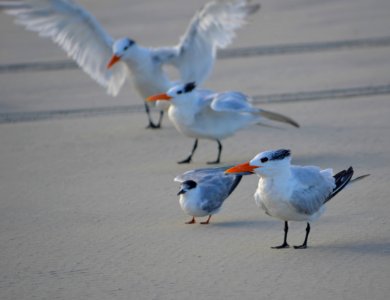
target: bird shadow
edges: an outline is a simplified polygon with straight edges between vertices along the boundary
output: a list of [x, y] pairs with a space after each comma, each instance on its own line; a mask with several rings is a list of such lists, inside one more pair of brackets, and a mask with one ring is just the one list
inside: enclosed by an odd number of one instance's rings
[[333, 253], [335, 251], [343, 251], [356, 253], [363, 254], [367, 254], [380, 256], [389, 257], [390, 255], [390, 242], [372, 241], [358, 241], [354, 242], [343, 243], [331, 244], [326, 244], [318, 245], [314, 247], [323, 251], [328, 251]]
[[234, 221], [228, 221], [212, 223], [210, 224], [214, 227], [225, 228], [260, 228], [269, 227], [269, 222], [258, 220], [238, 220]]

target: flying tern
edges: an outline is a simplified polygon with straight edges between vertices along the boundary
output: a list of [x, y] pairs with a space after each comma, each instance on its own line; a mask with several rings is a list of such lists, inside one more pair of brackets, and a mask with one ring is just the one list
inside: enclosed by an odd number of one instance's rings
[[332, 169], [321, 170], [318, 166], [299, 166], [291, 165], [291, 159], [290, 150], [281, 149], [274, 151], [268, 151], [260, 153], [254, 157], [251, 161], [236, 166], [227, 170], [225, 174], [257, 174], [260, 178], [257, 189], [254, 195], [256, 204], [264, 210], [269, 215], [284, 221], [284, 242], [279, 246], [271, 247], [277, 249], [288, 248], [289, 244], [287, 243], [288, 221], [307, 221], [306, 233], [304, 241], [301, 245], [293, 247], [297, 249], [302, 249], [307, 247], [307, 242], [310, 230], [310, 222], [319, 218], [325, 209], [325, 204], [349, 184], [369, 175], [363, 175], [351, 180], [354, 173], [352, 166], [334, 175]]
[[177, 163], [190, 163], [198, 144], [198, 139], [208, 139], [215, 140], [218, 144], [218, 155], [216, 160], [208, 163], [211, 164], [219, 163], [222, 150], [221, 140], [233, 135], [237, 131], [254, 124], [261, 124], [264, 118], [289, 124], [296, 127], [299, 127], [298, 123], [288, 117], [272, 112], [255, 107], [250, 102], [250, 97], [240, 92], [231, 91], [218, 93], [209, 90], [195, 89], [195, 82], [184, 84], [180, 84], [171, 88], [167, 93], [154, 95], [146, 99], [149, 101], [170, 101], [170, 105], [168, 111], [168, 116], [178, 131], [187, 136], [195, 139], [194, 145], [190, 154], [187, 158]]
[[208, 224], [212, 215], [217, 213], [226, 199], [235, 189], [241, 180], [242, 176], [241, 174], [235, 174], [225, 175], [224, 172], [230, 167], [222, 167], [218, 168], [208, 168], [193, 170], [186, 172], [178, 176], [173, 180], [181, 183], [181, 187], [178, 196], [180, 196], [180, 205], [184, 212], [185, 212], [193, 218], [185, 224], [192, 224], [196, 223], [195, 217], [203, 217], [208, 215], [208, 219], [200, 224]]
[[[102, 86], [106, 88], [108, 94], [116, 97], [130, 72], [134, 87], [143, 99], [153, 94], [164, 92], [174, 85], [162, 67], [167, 64], [175, 66], [180, 74], [180, 82], [195, 81], [199, 83], [203, 82], [211, 72], [215, 59], [217, 49], [224, 48], [230, 44], [237, 29], [244, 25], [248, 16], [259, 9], [259, 4], [254, 4], [247, 0], [214, 1], [207, 4], [193, 16], [184, 34], [177, 45], [170, 47], [147, 48], [140, 45], [130, 38], [113, 39], [87, 10], [70, 0], [34, 0], [30, 1], [5, 2], [1, 6], [7, 13], [15, 16], [18, 23], [23, 25], [29, 30], [38, 32], [40, 36], [51, 38], [58, 45], [89, 75]], [[149, 122], [149, 128], [160, 128], [164, 110], [160, 110], [160, 116], [157, 125], [152, 121], [148, 104], [144, 102]]]

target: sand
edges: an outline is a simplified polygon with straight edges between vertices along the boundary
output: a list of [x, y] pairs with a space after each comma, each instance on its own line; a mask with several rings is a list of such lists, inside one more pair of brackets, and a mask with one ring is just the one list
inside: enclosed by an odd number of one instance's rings
[[[192, 146], [192, 140], [178, 134], [168, 120], [164, 120], [164, 129], [157, 132], [144, 129], [146, 118], [142, 112], [96, 116], [57, 118], [43, 121], [0, 124], [0, 299], [347, 299], [388, 299], [390, 292], [390, 225], [389, 220], [390, 112], [389, 95], [383, 95], [300, 102], [263, 104], [264, 108], [291, 116], [303, 126], [299, 129], [284, 127], [280, 129], [252, 127], [224, 141], [223, 164], [243, 163], [262, 150], [285, 147], [292, 150], [294, 163], [316, 165], [337, 171], [352, 165], [357, 174], [371, 173], [370, 177], [345, 190], [331, 201], [324, 216], [312, 226], [308, 250], [271, 250], [270, 246], [281, 243], [283, 222], [268, 217], [254, 205], [253, 195], [258, 179], [254, 176], [246, 177], [227, 201], [221, 212], [213, 217], [210, 225], [184, 225], [189, 218], [180, 209], [177, 196], [178, 186], [172, 179], [184, 171], [205, 166], [205, 161], [214, 159], [217, 151], [215, 142], [201, 141], [192, 165], [176, 165], [176, 161], [185, 157]], [[358, 49], [219, 60], [207, 86], [217, 90], [237, 89], [253, 95], [284, 93], [389, 84], [390, 74], [390, 47], [363, 47]], [[241, 31], [232, 48], [239, 47], [380, 37], [388, 35], [390, 6], [388, 1], [284, 1], [262, 1], [262, 11]], [[111, 98], [80, 70], [59, 70], [48, 72], [0, 73], [0, 113], [46, 111], [142, 104], [128, 84], [118, 98]], [[133, 34], [135, 39], [146, 45], [173, 44], [200, 3], [178, 0], [137, 2], [119, 1], [114, 5], [105, 1], [80, 1], [93, 12], [112, 35], [119, 36]], [[1, 35], [0, 64], [63, 60], [67, 57], [52, 44], [13, 24], [11, 17], [2, 14], [0, 20]], [[289, 238], [291, 244], [301, 244], [305, 231], [305, 223], [292, 223]]]

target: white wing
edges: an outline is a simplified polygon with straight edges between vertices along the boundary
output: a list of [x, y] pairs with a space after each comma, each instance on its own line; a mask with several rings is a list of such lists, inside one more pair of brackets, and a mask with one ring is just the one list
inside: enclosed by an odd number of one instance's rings
[[235, 112], [240, 112], [255, 113], [260, 111], [260, 109], [253, 107], [249, 101], [249, 97], [241, 92], [229, 91], [228, 92], [216, 93], [213, 98], [211, 104], [211, 108], [216, 111]]
[[101, 85], [107, 89], [107, 93], [114, 96], [117, 95], [127, 76], [127, 66], [123, 63], [119, 63], [110, 70], [106, 68], [107, 63], [112, 55], [112, 48], [113, 40], [104, 30], [93, 16], [83, 8], [68, 0], [32, 0], [34, 1], [25, 2], [23, 6], [17, 7], [10, 6], [6, 11], [7, 13], [15, 16], [18, 23], [23, 25], [29, 30], [38, 32], [40, 36], [49, 37], [57, 44], [72, 58], [73, 58], [82, 69]]
[[228, 1], [214, 1], [207, 4], [199, 11], [195, 15], [191, 21], [187, 30], [176, 47], [172, 48], [164, 48], [156, 49], [156, 53], [162, 62], [173, 64], [179, 69], [182, 81], [187, 82], [194, 81], [199, 85], [204, 81], [209, 74], [214, 64], [217, 48], [224, 48], [230, 44], [235, 34], [235, 30], [244, 25], [247, 16], [257, 11], [261, 7], [257, 4], [252, 4], [245, 0], [232, 0]]

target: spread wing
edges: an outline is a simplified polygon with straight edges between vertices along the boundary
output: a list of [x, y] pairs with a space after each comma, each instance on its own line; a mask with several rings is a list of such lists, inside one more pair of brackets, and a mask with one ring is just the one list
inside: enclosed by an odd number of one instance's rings
[[160, 56], [160, 61], [174, 65], [179, 69], [182, 81], [187, 82], [194, 81], [199, 85], [204, 81], [211, 71], [215, 60], [217, 48], [224, 48], [230, 44], [234, 36], [237, 29], [244, 25], [247, 17], [258, 10], [260, 6], [257, 4], [252, 4], [246, 0], [232, 0], [228, 1], [215, 1], [208, 3], [199, 11], [195, 15], [192, 19], [185, 33], [176, 47], [170, 48], [162, 48], [154, 53]]
[[318, 167], [308, 166], [304, 167], [294, 166], [292, 169], [293, 175], [296, 179], [296, 185], [293, 193], [291, 197], [291, 203], [298, 212], [310, 215], [318, 211], [331, 194], [336, 186], [335, 181], [332, 175], [332, 170], [329, 169], [321, 171]]
[[51, 38], [53, 42], [60, 46], [82, 69], [101, 85], [107, 89], [107, 93], [114, 96], [118, 94], [127, 76], [128, 69], [124, 63], [119, 63], [110, 70], [106, 68], [107, 63], [112, 55], [111, 49], [113, 42], [112, 38], [107, 34], [94, 17], [83, 8], [69, 0], [31, 0], [33, 1], [23, 2], [23, 5], [17, 6], [8, 6], [7, 13], [16, 17], [17, 23], [22, 24], [26, 29], [37, 32], [43, 37], [47, 37]]

